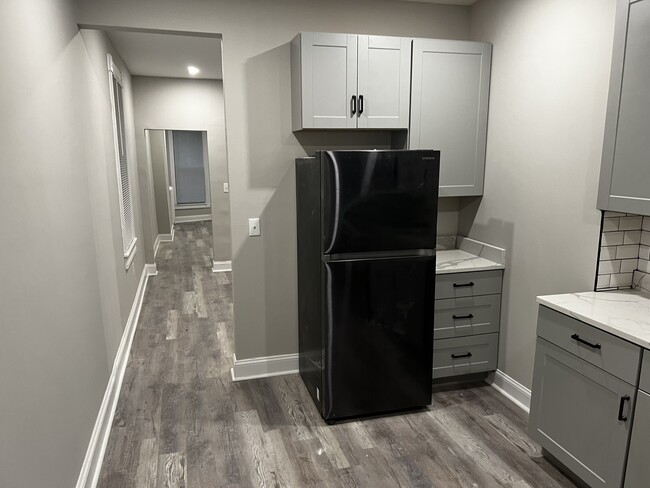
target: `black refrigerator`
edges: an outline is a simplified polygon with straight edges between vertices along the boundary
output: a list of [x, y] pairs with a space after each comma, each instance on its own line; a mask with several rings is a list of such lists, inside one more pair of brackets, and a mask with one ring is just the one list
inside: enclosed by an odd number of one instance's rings
[[315, 157], [296, 159], [296, 175], [299, 319], [299, 366], [301, 377], [324, 419], [331, 423], [340, 419], [422, 407], [431, 404], [437, 210], [440, 152], [431, 150], [409, 151], [317, 151]]

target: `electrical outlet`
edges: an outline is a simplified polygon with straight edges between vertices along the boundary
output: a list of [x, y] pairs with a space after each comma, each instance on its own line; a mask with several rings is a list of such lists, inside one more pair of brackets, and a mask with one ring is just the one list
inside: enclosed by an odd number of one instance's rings
[[225, 182], [224, 184], [223, 182], [223, 192], [225, 193], [229, 193], [229, 183]]
[[260, 219], [258, 218], [249, 218], [249, 236], [261, 236]]

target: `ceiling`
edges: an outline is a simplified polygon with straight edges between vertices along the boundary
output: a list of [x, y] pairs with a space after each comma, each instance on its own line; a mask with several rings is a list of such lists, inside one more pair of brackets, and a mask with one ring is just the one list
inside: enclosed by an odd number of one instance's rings
[[[125, 31], [108, 31], [107, 34], [127, 66], [130, 73], [136, 76], [170, 77], [179, 78], [215, 79], [222, 79], [221, 39], [213, 37], [198, 37], [183, 35]], [[187, 69], [190, 65], [199, 68], [200, 72], [194, 76], [190, 76]]]

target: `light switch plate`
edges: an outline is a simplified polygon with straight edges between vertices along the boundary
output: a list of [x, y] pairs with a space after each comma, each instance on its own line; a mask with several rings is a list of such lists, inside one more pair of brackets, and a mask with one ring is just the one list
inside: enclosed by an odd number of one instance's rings
[[249, 218], [249, 236], [261, 236], [260, 219], [258, 218]]

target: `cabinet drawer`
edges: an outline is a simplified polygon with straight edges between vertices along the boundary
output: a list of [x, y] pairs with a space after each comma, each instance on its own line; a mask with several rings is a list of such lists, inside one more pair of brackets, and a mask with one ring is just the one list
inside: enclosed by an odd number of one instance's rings
[[636, 385], [641, 352], [641, 348], [624, 340], [544, 306], [540, 306], [539, 310], [537, 335], [602, 369], [633, 385]]
[[445, 299], [435, 301], [434, 339], [441, 339], [499, 332], [500, 305], [501, 294], [472, 297]]
[[650, 394], [650, 350], [644, 349], [643, 352], [643, 356], [641, 368], [641, 372], [639, 385], [639, 389], [644, 390], [645, 392]]
[[436, 276], [436, 286], [435, 299], [457, 298], [494, 294], [501, 294], [502, 278], [503, 270], [490, 270], [490, 271], [444, 274]]
[[495, 370], [497, 365], [498, 337], [497, 333], [477, 336], [434, 340], [433, 365], [433, 379], [458, 375]]

